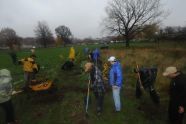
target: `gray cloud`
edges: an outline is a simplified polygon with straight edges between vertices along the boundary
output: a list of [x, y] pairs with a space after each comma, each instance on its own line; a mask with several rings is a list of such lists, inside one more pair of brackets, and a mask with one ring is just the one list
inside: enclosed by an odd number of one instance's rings
[[170, 14], [164, 21], [163, 19], [163, 23], [166, 27], [167, 25], [170, 26], [168, 25], [175, 26], [186, 26], [186, 9], [185, 4], [186, 6], [186, 0], [163, 0], [163, 3], [166, 10], [167, 8], [170, 12]]
[[[60, 25], [65, 25], [69, 27], [76, 38], [77, 37], [81, 38], [88, 37], [100, 37], [101, 35], [100, 30], [101, 32], [100, 24], [102, 20], [105, 15], [105, 7], [107, 6], [108, 0], [0, 0], [0, 28], [5, 27], [10, 27], [16, 30], [17, 34], [24, 37], [29, 36], [35, 36], [33, 31], [36, 26], [38, 21], [46, 21], [53, 32], [56, 27]], [[164, 0], [165, 7], [170, 9], [171, 13], [168, 18], [164, 21], [164, 25], [184, 25], [186, 20], [186, 16], [184, 16], [186, 1], [184, 0]]]

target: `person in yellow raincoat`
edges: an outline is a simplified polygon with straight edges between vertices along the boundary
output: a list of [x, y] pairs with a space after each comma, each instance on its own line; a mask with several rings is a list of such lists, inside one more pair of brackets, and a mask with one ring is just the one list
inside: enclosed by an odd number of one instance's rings
[[37, 70], [38, 72], [38, 68], [37, 64], [36, 64], [33, 56], [32, 56], [30, 57], [29, 57], [19, 60], [19, 63], [23, 65], [24, 76], [25, 84], [25, 88], [24, 86], [25, 89], [28, 88], [30, 83], [32, 79], [34, 79], [36, 72]]
[[70, 61], [74, 61], [75, 59], [75, 51], [74, 47], [72, 47], [70, 48], [69, 57]]

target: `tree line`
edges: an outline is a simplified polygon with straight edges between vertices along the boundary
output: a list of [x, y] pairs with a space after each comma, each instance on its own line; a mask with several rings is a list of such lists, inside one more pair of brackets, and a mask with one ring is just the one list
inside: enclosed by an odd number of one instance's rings
[[174, 41], [186, 41], [186, 26], [180, 27], [182, 26], [167, 26], [167, 27], [160, 29], [160, 39], [164, 40], [168, 40], [171, 41], [169, 40]]
[[[156, 39], [178, 40], [185, 40], [186, 34], [185, 36], [186, 28], [186, 27], [173, 27], [169, 26], [165, 28], [162, 28], [159, 26], [164, 18], [168, 16], [167, 11], [163, 9], [163, 7], [161, 3], [161, 0], [111, 0], [108, 4], [105, 11], [106, 11], [106, 16], [103, 20], [102, 24], [103, 24], [104, 31], [106, 31], [110, 36], [114, 36], [126, 42], [126, 47], [130, 47], [130, 41], [133, 39], [145, 39], [149, 40], [153, 39], [158, 40]], [[38, 22], [38, 24], [35, 30], [34, 31], [36, 35], [37, 42], [41, 44], [43, 47], [47, 47], [47, 45], [52, 43], [54, 42], [54, 38], [52, 33], [49, 27], [46, 22]], [[0, 35], [0, 42], [5, 44], [11, 47], [11, 45], [9, 44], [15, 43], [19, 44], [18, 40], [20, 37], [16, 35], [15, 31], [14, 30], [9, 28], [6, 28], [1, 30]], [[57, 37], [55, 41], [59, 44], [63, 41], [64, 45], [69, 43], [71, 42], [72, 34], [69, 28], [63, 25], [56, 28], [55, 31]]]
[[[54, 38], [53, 34], [49, 27], [47, 23], [43, 21], [39, 21], [35, 29], [34, 30], [36, 43], [41, 46], [45, 48], [51, 45], [56, 43], [57, 44], [63, 44], [65, 45], [71, 43], [72, 38], [72, 34], [70, 30], [67, 26], [62, 25], [55, 28], [55, 31], [57, 38]], [[7, 27], [8, 28], [2, 28], [0, 31], [0, 46], [3, 47], [9, 47], [11, 49], [14, 45], [21, 46], [21, 42], [23, 39], [22, 37], [18, 36], [15, 30], [11, 28]]]

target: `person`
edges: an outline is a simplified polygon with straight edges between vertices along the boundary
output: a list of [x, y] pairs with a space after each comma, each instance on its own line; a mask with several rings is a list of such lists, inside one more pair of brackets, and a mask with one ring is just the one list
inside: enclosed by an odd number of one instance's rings
[[93, 62], [93, 51], [91, 50], [89, 50], [88, 57], [88, 61]]
[[74, 47], [72, 47], [70, 48], [69, 57], [70, 61], [72, 61], [72, 63], [75, 59], [75, 51]]
[[31, 56], [32, 56], [36, 57], [35, 52], [36, 47], [34, 46], [33, 46], [30, 51], [31, 51]]
[[92, 56], [92, 62], [97, 66], [98, 66], [99, 69], [103, 70], [101, 58], [100, 59], [101, 55], [100, 57], [100, 52], [98, 48], [97, 47], [94, 51], [93, 49]]
[[115, 107], [115, 111], [117, 112], [121, 111], [121, 105], [120, 96], [120, 92], [122, 85], [123, 78], [122, 73], [122, 69], [121, 65], [116, 59], [114, 56], [110, 56], [112, 57], [109, 57], [108, 61], [110, 62], [111, 66], [109, 73], [109, 82], [112, 88], [113, 96]]
[[178, 71], [176, 67], [167, 67], [164, 72], [163, 75], [164, 76], [171, 79], [170, 86], [170, 94], [169, 105], [168, 112], [169, 116], [170, 124], [183, 124], [183, 119], [186, 107], [186, 75], [184, 74], [180, 71]]
[[75, 51], [74, 47], [71, 47], [69, 53], [69, 60], [66, 60], [64, 63], [63, 65], [62, 63], [61, 70], [71, 70], [74, 66], [75, 55]]
[[6, 123], [9, 124], [15, 123], [15, 118], [13, 105], [11, 100], [12, 90], [13, 92], [12, 87], [12, 79], [10, 71], [6, 69], [1, 69], [0, 72], [0, 106], [4, 111], [6, 115], [5, 118], [6, 116]]
[[89, 48], [87, 47], [83, 49], [84, 56], [85, 54], [86, 56], [89, 52]]
[[35, 74], [39, 71], [39, 68], [35, 61], [34, 56], [30, 55], [32, 56], [19, 60], [19, 63], [23, 65], [24, 77], [25, 82], [25, 86], [24, 88], [26, 91], [29, 87], [29, 83], [30, 85], [31, 80], [35, 78]]
[[90, 78], [94, 95], [96, 99], [97, 110], [97, 114], [99, 115], [101, 114], [103, 109], [104, 93], [105, 92], [103, 80], [102, 74], [99, 68], [92, 63], [90, 62], [89, 62], [85, 64], [85, 72], [90, 74]]
[[16, 49], [16, 45], [13, 44], [11, 48], [10, 49], [10, 53], [9, 54], [12, 60], [12, 63], [15, 65], [17, 65], [17, 58]]
[[96, 48], [93, 52], [93, 62], [96, 63], [99, 61], [100, 57], [100, 51]]
[[106, 61], [103, 65], [103, 72], [102, 70], [104, 80], [108, 80], [109, 68], [109, 63], [107, 62]]
[[157, 105], [161, 104], [160, 103], [160, 100], [159, 95], [156, 90], [154, 84], [155, 83], [158, 69], [156, 67], [146, 68], [148, 67], [144, 67], [142, 68], [138, 68], [134, 70], [136, 74], [137, 73], [139, 74], [138, 77], [136, 84], [136, 98], [141, 98], [142, 94], [142, 89], [140, 88], [144, 88], [145, 91], [149, 92], [151, 98], [153, 102]]
[[71, 70], [74, 66], [74, 65], [73, 61], [67, 61], [61, 66], [61, 70]]

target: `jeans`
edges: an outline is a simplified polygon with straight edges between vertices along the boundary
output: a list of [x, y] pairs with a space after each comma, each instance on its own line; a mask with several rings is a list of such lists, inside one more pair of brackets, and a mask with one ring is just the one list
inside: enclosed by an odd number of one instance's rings
[[34, 76], [33, 72], [24, 72], [24, 73], [25, 87], [28, 88], [30, 84], [30, 83], [34, 77]]
[[121, 107], [120, 96], [120, 92], [121, 88], [117, 86], [113, 86], [112, 88], [113, 92], [113, 96], [115, 107], [116, 112], [117, 111], [121, 111]]
[[[160, 98], [153, 85], [152, 86], [150, 82], [148, 82], [149, 85], [144, 87], [147, 92], [149, 92], [151, 98], [154, 103], [158, 105], [160, 104]], [[139, 80], [137, 80], [136, 87], [136, 98], [141, 98], [142, 94], [142, 93]]]

